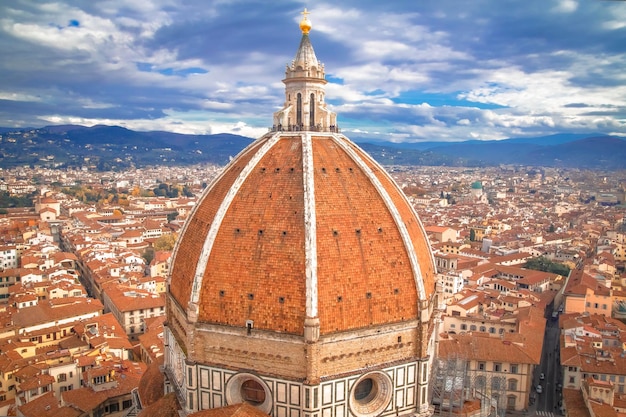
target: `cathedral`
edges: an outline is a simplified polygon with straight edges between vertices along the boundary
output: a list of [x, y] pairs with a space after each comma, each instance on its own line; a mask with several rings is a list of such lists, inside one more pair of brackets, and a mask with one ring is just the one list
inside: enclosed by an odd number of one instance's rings
[[184, 414], [246, 403], [268, 415], [279, 417], [321, 417], [430, 416], [429, 375], [435, 352], [436, 271], [433, 256], [423, 226], [403, 192], [382, 167], [340, 131], [336, 114], [326, 106], [324, 65], [317, 60], [309, 35], [312, 26], [305, 9], [300, 25], [302, 36], [294, 58], [285, 71], [285, 99], [282, 108], [273, 114], [272, 128], [242, 151], [205, 190], [181, 232], [174, 253], [168, 281], [165, 366], [166, 392], [175, 392]]

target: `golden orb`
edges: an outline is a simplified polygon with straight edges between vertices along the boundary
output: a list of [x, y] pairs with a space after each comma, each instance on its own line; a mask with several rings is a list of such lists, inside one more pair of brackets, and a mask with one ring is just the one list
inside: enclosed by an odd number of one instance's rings
[[311, 12], [308, 12], [306, 8], [305, 8], [303, 12], [300, 13], [303, 14], [303, 17], [299, 24], [301, 30], [303, 34], [308, 34], [312, 26], [310, 21], [308, 20], [307, 15]]

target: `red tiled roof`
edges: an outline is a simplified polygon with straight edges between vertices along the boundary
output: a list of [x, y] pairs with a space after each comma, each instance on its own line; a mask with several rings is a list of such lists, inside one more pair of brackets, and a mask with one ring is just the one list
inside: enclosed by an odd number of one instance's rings
[[[271, 136], [260, 138], [233, 161], [197, 204], [179, 240], [171, 272], [171, 295], [181, 306], [187, 306], [190, 300], [194, 278], [199, 273], [203, 275], [199, 296], [198, 321], [245, 327], [246, 320], [253, 320], [255, 328], [301, 335], [304, 329], [307, 301], [306, 274], [315, 274], [315, 292], [321, 334], [325, 334], [409, 320], [418, 316], [419, 302], [416, 282], [422, 281], [427, 299], [433, 294], [435, 286], [435, 268], [429, 244], [420, 222], [402, 191], [374, 161], [354, 144], [341, 137], [312, 135], [311, 200], [315, 223], [311, 225], [304, 217], [309, 205], [305, 191], [304, 147], [302, 136], [285, 134], [257, 161], [251, 163], [252, 158]], [[309, 272], [311, 254], [306, 252], [307, 229], [315, 234], [317, 269]], [[217, 225], [218, 211], [230, 191], [233, 197], [225, 211], [214, 236], [207, 236], [212, 225]], [[212, 242], [211, 252], [206, 254], [206, 269], [196, 271], [206, 241]], [[420, 277], [412, 271], [410, 257], [416, 255]], [[250, 174], [240, 183], [235, 183], [243, 169], [251, 169]], [[399, 222], [406, 230], [398, 229]]]
[[224, 407], [199, 411], [191, 414], [187, 417], [267, 417], [267, 415], [252, 405], [245, 403], [241, 403]]
[[19, 413], [24, 417], [78, 417], [83, 414], [78, 410], [68, 406], [60, 407], [59, 402], [54, 395], [54, 392], [51, 391], [19, 407]]

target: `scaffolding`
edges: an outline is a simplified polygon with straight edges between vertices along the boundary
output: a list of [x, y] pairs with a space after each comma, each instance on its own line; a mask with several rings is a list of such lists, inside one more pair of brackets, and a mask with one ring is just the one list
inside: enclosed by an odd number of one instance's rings
[[431, 396], [433, 404], [435, 408], [434, 416], [453, 416], [457, 415], [465, 403], [471, 396], [470, 387], [474, 384], [469, 380], [470, 376], [468, 361], [463, 358], [457, 357], [452, 359], [437, 359], [433, 366], [431, 386], [432, 392]]
[[431, 377], [431, 396], [434, 409], [434, 416], [446, 417], [467, 416], [494, 417], [505, 417], [507, 405], [506, 386], [506, 376], [498, 372], [487, 372], [483, 370], [471, 370], [470, 361], [465, 358], [459, 356], [452, 358], [435, 360]]

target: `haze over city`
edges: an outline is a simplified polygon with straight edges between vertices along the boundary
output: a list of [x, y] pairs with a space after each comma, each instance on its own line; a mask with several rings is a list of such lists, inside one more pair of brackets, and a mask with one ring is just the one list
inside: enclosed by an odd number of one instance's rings
[[136, 2], [23, 1], [11, 0], [0, 3], [0, 72], [0, 127], [37, 127], [54, 124], [118, 125], [137, 130], [162, 130], [183, 133], [233, 133], [257, 138], [271, 126], [271, 113], [282, 106], [284, 87], [280, 81], [300, 36], [297, 23], [305, 6], [310, 11], [311, 37], [318, 59], [326, 65], [328, 84], [326, 88], [328, 106], [338, 113], [341, 128], [348, 136], [397, 141], [442, 141], [480, 139], [485, 140], [575, 132], [626, 135], [626, 87], [623, 70], [626, 66], [626, 2], [615, 1], [533, 0], [522, 2], [493, 1], [363, 1], [320, 2], [190, 1], [183, 3], [164, 0]]

